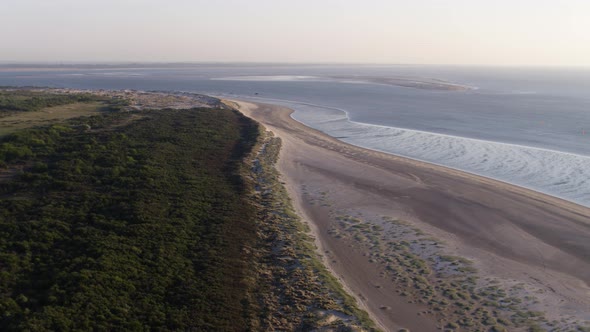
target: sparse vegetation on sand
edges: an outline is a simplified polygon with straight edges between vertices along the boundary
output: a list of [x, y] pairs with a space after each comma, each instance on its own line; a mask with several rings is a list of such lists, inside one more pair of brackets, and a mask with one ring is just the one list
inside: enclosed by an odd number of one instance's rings
[[274, 166], [278, 158], [281, 140], [266, 133], [267, 137], [262, 141], [251, 166], [253, 182], [256, 190], [251, 198], [253, 202], [259, 202], [258, 219], [261, 238], [258, 253], [261, 257], [257, 266], [261, 278], [260, 285], [267, 290], [260, 290], [263, 315], [260, 328], [264, 330], [274, 329], [279, 330], [312, 330], [316, 328], [346, 330], [374, 330], [374, 325], [364, 311], [359, 310], [354, 299], [344, 291], [339, 282], [327, 270], [318, 256], [312, 238], [308, 235], [309, 229], [299, 218], [294, 211], [286, 191], [279, 179], [279, 175]]
[[[525, 293], [522, 284], [506, 285], [496, 284], [492, 278], [481, 279], [477, 270], [469, 260], [462, 257], [445, 254], [445, 245], [441, 241], [429, 236], [423, 231], [414, 227], [411, 222], [380, 215], [364, 215], [353, 210], [341, 210], [329, 209], [330, 198], [321, 188], [311, 189], [305, 185], [302, 190], [307, 201], [314, 204], [315, 209], [326, 209], [333, 221], [328, 233], [339, 241], [343, 241], [353, 250], [363, 253], [369, 263], [380, 265], [381, 277], [390, 282], [396, 293], [405, 298], [410, 303], [426, 306], [427, 310], [417, 312], [417, 316], [432, 316], [438, 323], [438, 327], [443, 330], [482, 331], [533, 331], [540, 330], [563, 331], [581, 329], [576, 321], [568, 320], [551, 322], [547, 320], [542, 312], [531, 311], [530, 307], [537, 302], [534, 296], [522, 296], [530, 293], [530, 289]], [[395, 310], [394, 307], [382, 307], [381, 310]], [[381, 282], [374, 287], [381, 288], [385, 284]]]

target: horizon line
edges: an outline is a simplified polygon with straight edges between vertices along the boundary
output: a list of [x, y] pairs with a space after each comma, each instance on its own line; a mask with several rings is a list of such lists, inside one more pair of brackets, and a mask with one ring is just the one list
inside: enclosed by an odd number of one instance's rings
[[134, 60], [90, 61], [80, 61], [76, 60], [68, 61], [62, 61], [54, 60], [42, 61], [0, 60], [0, 66], [47, 66], [51, 67], [70, 66], [78, 66], [125, 65], [272, 65], [311, 66], [315, 65], [334, 66], [396, 66], [405, 67], [419, 66], [440, 67], [484, 67], [507, 68], [542, 68], [549, 69], [553, 68], [590, 69], [590, 64], [586, 65], [578, 64], [571, 65], [549, 64], [544, 65], [534, 64], [482, 64], [420, 63], [402, 63], [370, 62], [327, 62], [319, 61], [315, 62], [309, 61], [303, 61], [299, 62], [291, 61], [195, 61], [138, 61]]

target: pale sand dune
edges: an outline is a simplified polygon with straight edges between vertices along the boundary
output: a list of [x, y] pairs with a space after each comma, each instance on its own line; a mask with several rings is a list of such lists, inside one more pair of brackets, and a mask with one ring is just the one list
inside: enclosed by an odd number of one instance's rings
[[483, 275], [508, 283], [523, 283], [536, 289], [542, 289], [536, 310], [543, 310], [550, 320], [571, 316], [587, 322], [590, 318], [590, 209], [552, 197], [504, 183], [446, 168], [356, 147], [339, 141], [301, 124], [290, 117], [292, 111], [284, 107], [238, 102], [240, 110], [282, 138], [283, 146], [278, 167], [299, 212], [312, 225], [322, 252], [329, 250], [328, 265], [378, 322], [387, 330], [395, 330], [403, 326], [417, 332], [435, 330], [437, 323], [435, 317], [415, 314], [424, 309], [417, 304], [410, 304], [386, 285], [375, 287], [380, 271], [357, 251], [328, 235], [331, 217], [306, 201], [303, 184], [330, 191], [334, 209], [345, 209], [403, 218], [447, 243], [447, 247], [455, 253], [472, 259]]

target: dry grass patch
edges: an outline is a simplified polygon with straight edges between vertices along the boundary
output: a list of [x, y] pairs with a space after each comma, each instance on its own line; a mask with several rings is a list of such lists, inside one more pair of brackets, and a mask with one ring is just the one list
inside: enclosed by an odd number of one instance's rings
[[20, 130], [37, 126], [53, 124], [77, 117], [96, 115], [103, 112], [103, 110], [107, 105], [103, 102], [92, 102], [88, 103], [76, 103], [46, 108], [36, 112], [20, 112], [0, 118], [0, 137]]

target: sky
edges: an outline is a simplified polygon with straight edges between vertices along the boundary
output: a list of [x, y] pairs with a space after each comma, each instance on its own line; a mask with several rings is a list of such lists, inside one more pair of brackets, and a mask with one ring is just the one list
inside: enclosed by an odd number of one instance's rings
[[584, 0], [279, 0], [0, 0], [0, 62], [241, 62], [427, 64], [524, 66], [590, 66], [590, 1]]

